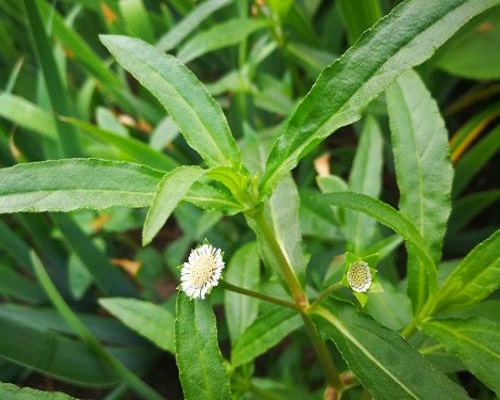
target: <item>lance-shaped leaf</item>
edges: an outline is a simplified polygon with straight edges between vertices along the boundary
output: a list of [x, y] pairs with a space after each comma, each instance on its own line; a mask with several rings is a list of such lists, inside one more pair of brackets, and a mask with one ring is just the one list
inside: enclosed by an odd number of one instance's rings
[[190, 400], [198, 399], [223, 400], [231, 399], [229, 381], [222, 356], [218, 347], [216, 321], [209, 301], [191, 300], [180, 291], [177, 298], [177, 312], [175, 326], [175, 336], [176, 358], [185, 399]]
[[229, 191], [211, 186], [200, 182], [195, 182], [189, 192], [184, 196], [183, 200], [201, 208], [208, 209], [214, 209], [226, 212], [230, 214], [234, 214], [243, 211], [241, 204], [237, 202]]
[[165, 175], [159, 184], [152, 203], [145, 220], [143, 231], [143, 245], [149, 244], [156, 234], [157, 234], [182, 198], [190, 189], [194, 183], [204, 175], [206, 171], [196, 166], [183, 166], [175, 169]]
[[[110, 368], [106, 367], [98, 357], [89, 351], [88, 347], [80, 341], [44, 328], [31, 326], [17, 321], [1, 314], [0, 319], [0, 356], [9, 360], [65, 381], [82, 385], [101, 386], [108, 386], [118, 382], [119, 378]], [[141, 370], [146, 367], [151, 360], [153, 355], [151, 351], [135, 346], [131, 348], [116, 348], [112, 350], [113, 354], [134, 371]]]
[[196, 35], [182, 46], [177, 55], [180, 61], [186, 63], [194, 59], [212, 51], [229, 46], [234, 45], [238, 43], [254, 32], [270, 25], [270, 21], [265, 20], [243, 19], [234, 19], [220, 23], [209, 30]]
[[[451, 192], [453, 173], [448, 150], [448, 135], [442, 118], [435, 102], [417, 74], [410, 69], [391, 85], [387, 92], [387, 98], [392, 136], [392, 145], [398, 185], [400, 193], [399, 206], [400, 212], [413, 222], [427, 243], [435, 263], [441, 258], [441, 247], [451, 209]], [[408, 292], [412, 301], [414, 310], [420, 310], [428, 296], [428, 286], [426, 268], [422, 261], [411, 255], [408, 259]]]
[[39, 133], [48, 139], [57, 140], [57, 131], [53, 117], [49, 112], [21, 97], [8, 93], [0, 93], [0, 116], [16, 124], [25, 128]]
[[52, 218], [61, 232], [67, 245], [74, 251], [82, 263], [84, 268], [91, 274], [93, 279], [101, 290], [108, 295], [117, 296], [137, 296], [137, 291], [133, 284], [116, 268], [111, 263], [107, 254], [101, 249], [83, 232], [75, 221], [69, 215], [61, 213], [53, 213]]
[[25, 0], [23, 1], [29, 28], [31, 32], [34, 48], [43, 77], [50, 105], [54, 113], [55, 124], [59, 140], [56, 145], [61, 147], [54, 149], [56, 155], [61, 153], [69, 157], [80, 156], [80, 147], [78, 137], [74, 128], [70, 125], [64, 124], [55, 117], [56, 114], [65, 115], [73, 115], [73, 108], [71, 104], [69, 93], [65, 88], [64, 81], [57, 66], [50, 41], [40, 13], [38, 2], [34, 0]]
[[103, 129], [81, 120], [67, 118], [66, 121], [74, 125], [96, 140], [106, 143], [118, 149], [132, 161], [145, 164], [156, 169], [168, 171], [178, 166], [177, 162], [169, 156], [153, 149], [146, 144], [132, 137], [123, 137], [108, 130]]
[[283, 249], [299, 278], [303, 277], [309, 258], [305, 253], [303, 244], [299, 219], [299, 214], [300, 200], [298, 190], [294, 181], [290, 175], [287, 179], [284, 179], [271, 198], [266, 207], [265, 214], [272, 225], [276, 237]]
[[393, 9], [388, 16], [380, 20], [372, 29], [367, 32], [340, 58], [324, 70], [309, 93], [297, 107], [290, 118], [284, 131], [275, 143], [268, 159], [266, 172], [261, 183], [261, 191], [268, 196], [281, 178], [288, 172], [295, 167], [302, 157], [322, 140], [336, 130], [357, 120], [365, 106], [386, 89], [397, 77], [410, 68], [421, 63], [427, 59], [450, 37], [462, 26], [473, 17], [493, 6], [499, 4], [500, 0], [454, 0], [443, 2], [438, 2], [431, 0], [411, 0], [402, 3]]
[[441, 257], [441, 247], [446, 228], [446, 224], [451, 208], [450, 202], [453, 173], [448, 150], [448, 134], [436, 103], [420, 78], [414, 71], [408, 71], [397, 80], [387, 91], [388, 108], [391, 126], [392, 140], [398, 187], [400, 192], [399, 208], [401, 213], [413, 222], [427, 243], [432, 256], [436, 263]]
[[22, 388], [10, 383], [0, 383], [0, 398], [8, 399], [13, 400], [77, 400], [61, 392], [49, 392], [38, 390], [33, 389], [28, 387]]
[[210, 16], [219, 9], [230, 4], [232, 0], [208, 0], [201, 3], [195, 8], [181, 21], [172, 27], [165, 35], [161, 37], [157, 44], [157, 48], [163, 51], [168, 51], [174, 48], [186, 37], [200, 25], [206, 18]]
[[403, 237], [407, 245], [409, 253], [418, 256], [424, 263], [428, 284], [433, 291], [437, 288], [437, 268], [431, 256], [426, 243], [413, 223], [396, 210], [387, 204], [368, 196], [359, 193], [349, 192], [337, 192], [320, 195], [315, 197], [318, 202], [322, 202], [326, 204], [348, 208], [362, 212], [394, 230], [398, 234]]
[[[483, 138], [472, 148], [468, 150], [466, 154], [461, 157], [456, 164], [455, 173], [455, 178], [453, 184], [453, 195], [456, 196], [464, 190], [470, 182], [488, 162], [500, 149], [500, 126], [497, 126]], [[500, 103], [497, 103], [497, 114], [500, 114]]]
[[475, 247], [454, 270], [447, 278], [440, 290], [436, 308], [441, 309], [451, 306], [468, 305], [476, 303], [490, 295], [499, 286], [500, 278], [500, 230], [498, 230], [487, 239]]
[[[349, 178], [349, 190], [361, 193], [375, 197], [378, 197], [381, 189], [383, 158], [382, 154], [383, 146], [382, 135], [376, 120], [370, 116], [365, 121], [360, 141], [353, 164]], [[346, 237], [354, 253], [359, 254], [370, 244], [370, 240], [375, 232], [376, 223], [373, 219], [354, 211], [350, 210], [345, 212], [346, 230]]]
[[58, 211], [69, 211], [82, 208], [95, 209], [101, 209], [113, 206], [141, 207], [148, 206], [152, 200], [157, 185], [163, 175], [162, 172], [138, 164], [123, 162], [92, 159], [70, 159], [66, 160], [48, 161], [22, 164], [0, 170], [0, 213]]
[[489, 387], [500, 397], [500, 349], [500, 325], [492, 321], [481, 318], [473, 318], [465, 320], [437, 320], [426, 322], [422, 325], [423, 331], [442, 342], [449, 353], [458, 355], [468, 369]]
[[294, 310], [286, 308], [274, 308], [274, 309], [256, 319], [243, 333], [238, 339], [235, 344], [231, 356], [233, 368], [234, 367], [250, 362], [260, 355], [264, 353], [283, 339], [292, 332], [301, 326], [302, 320], [299, 314]]
[[180, 129], [189, 145], [199, 153], [208, 166], [229, 166], [240, 170], [240, 154], [222, 110], [198, 79], [181, 63], [173, 56], [166, 54], [138, 39], [115, 35], [101, 35], [101, 39], [103, 43], [123, 67], [128, 71], [147, 89], [154, 95], [167, 110]]
[[319, 308], [314, 312], [321, 318], [316, 318], [320, 331], [335, 343], [349, 367], [360, 381], [371, 393], [377, 400], [410, 399], [470, 399], [461, 387], [450, 380], [412, 347], [398, 333], [384, 327], [365, 314], [361, 313], [351, 306], [338, 303], [330, 305], [331, 311], [323, 307]]
[[[224, 278], [230, 283], [245, 288], [255, 290], [259, 282], [260, 268], [260, 262], [258, 248], [256, 242], [250, 242], [240, 248], [233, 256], [230, 261]], [[256, 319], [258, 311], [258, 301], [254, 298], [226, 290], [224, 297], [224, 305], [229, 333], [233, 343], [247, 327]]]
[[128, 298], [103, 298], [98, 301], [103, 307], [127, 326], [154, 343], [160, 348], [170, 352], [174, 354], [175, 349], [174, 336], [174, 316], [165, 308], [149, 302]]

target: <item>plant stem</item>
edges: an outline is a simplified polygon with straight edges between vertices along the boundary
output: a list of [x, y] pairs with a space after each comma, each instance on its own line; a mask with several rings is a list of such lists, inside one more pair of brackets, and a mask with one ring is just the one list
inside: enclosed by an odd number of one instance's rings
[[250, 217], [255, 224], [254, 227], [259, 238], [264, 241], [272, 255], [279, 268], [298, 309], [300, 310], [307, 332], [312, 342], [315, 351], [325, 374], [328, 385], [340, 392], [343, 387], [330, 352], [320, 336], [308, 312], [309, 308], [309, 302], [300, 283], [281, 246], [276, 239], [273, 230], [269, 225], [264, 215], [263, 206]]
[[431, 354], [435, 351], [438, 350], [444, 349], [444, 346], [441, 344], [437, 344], [435, 345], [419, 349], [419, 351], [422, 355]]
[[220, 286], [231, 291], [246, 295], [265, 301], [272, 303], [290, 308], [300, 312], [302, 311], [301, 308], [294, 303], [267, 295], [262, 293], [236, 286], [226, 281], [220, 280]]
[[342, 288], [344, 286], [339, 283], [335, 283], [320, 293], [314, 302], [310, 305], [309, 309], [312, 310], [316, 307], [331, 294], [336, 291]]
[[407, 339], [416, 332], [417, 328], [419, 322], [421, 322], [432, 315], [436, 310], [437, 305], [437, 301], [434, 297], [430, 297], [417, 315], [413, 316], [412, 321], [399, 333], [406, 339]]
[[304, 322], [307, 331], [312, 342], [318, 358], [327, 378], [328, 385], [340, 391], [343, 386], [333, 360], [325, 342], [323, 341], [309, 315], [305, 314], [302, 314], [302, 318]]
[[253, 216], [258, 229], [273, 255], [275, 260], [290, 291], [297, 305], [302, 309], [307, 308], [308, 302], [300, 283], [293, 269], [289, 264], [288, 260], [276, 238], [273, 231], [267, 222], [266, 218], [264, 217], [263, 208], [262, 208]]
[[412, 334], [416, 332], [417, 324], [415, 316], [412, 320], [400, 333], [403, 338], [408, 339]]

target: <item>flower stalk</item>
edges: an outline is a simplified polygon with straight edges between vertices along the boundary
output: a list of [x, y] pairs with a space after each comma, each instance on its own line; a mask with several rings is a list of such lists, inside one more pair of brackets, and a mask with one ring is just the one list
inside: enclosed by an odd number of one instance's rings
[[250, 296], [264, 301], [282, 306], [293, 309], [300, 312], [303, 311], [296, 304], [288, 301], [277, 298], [258, 292], [240, 287], [223, 280], [219, 282], [222, 288], [238, 293]]

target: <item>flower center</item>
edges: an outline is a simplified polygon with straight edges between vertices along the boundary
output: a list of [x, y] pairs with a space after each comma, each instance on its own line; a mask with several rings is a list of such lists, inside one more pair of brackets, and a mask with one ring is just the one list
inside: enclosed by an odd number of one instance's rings
[[190, 275], [193, 286], [198, 289], [201, 288], [210, 281], [211, 276], [212, 277], [217, 265], [215, 258], [209, 254], [205, 254], [207, 255], [202, 255], [197, 259], [195, 264], [191, 270]]
[[369, 267], [367, 263], [363, 261], [358, 261], [351, 264], [348, 271], [347, 275], [347, 279], [351, 288], [357, 292], [363, 292], [367, 291], [370, 287], [372, 282], [372, 278], [371, 273]]

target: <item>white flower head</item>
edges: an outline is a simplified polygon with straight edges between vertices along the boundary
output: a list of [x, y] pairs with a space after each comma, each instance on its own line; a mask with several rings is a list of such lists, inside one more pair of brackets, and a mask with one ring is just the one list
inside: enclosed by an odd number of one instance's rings
[[372, 276], [369, 265], [363, 261], [359, 260], [350, 264], [349, 268], [347, 272], [347, 280], [351, 289], [355, 292], [360, 293], [367, 292], [370, 288], [372, 284]]
[[213, 287], [217, 286], [225, 265], [222, 256], [221, 250], [206, 243], [190, 251], [188, 261], [183, 264], [181, 275], [181, 283], [180, 287], [191, 299], [198, 298], [205, 299], [205, 295], [210, 292]]

